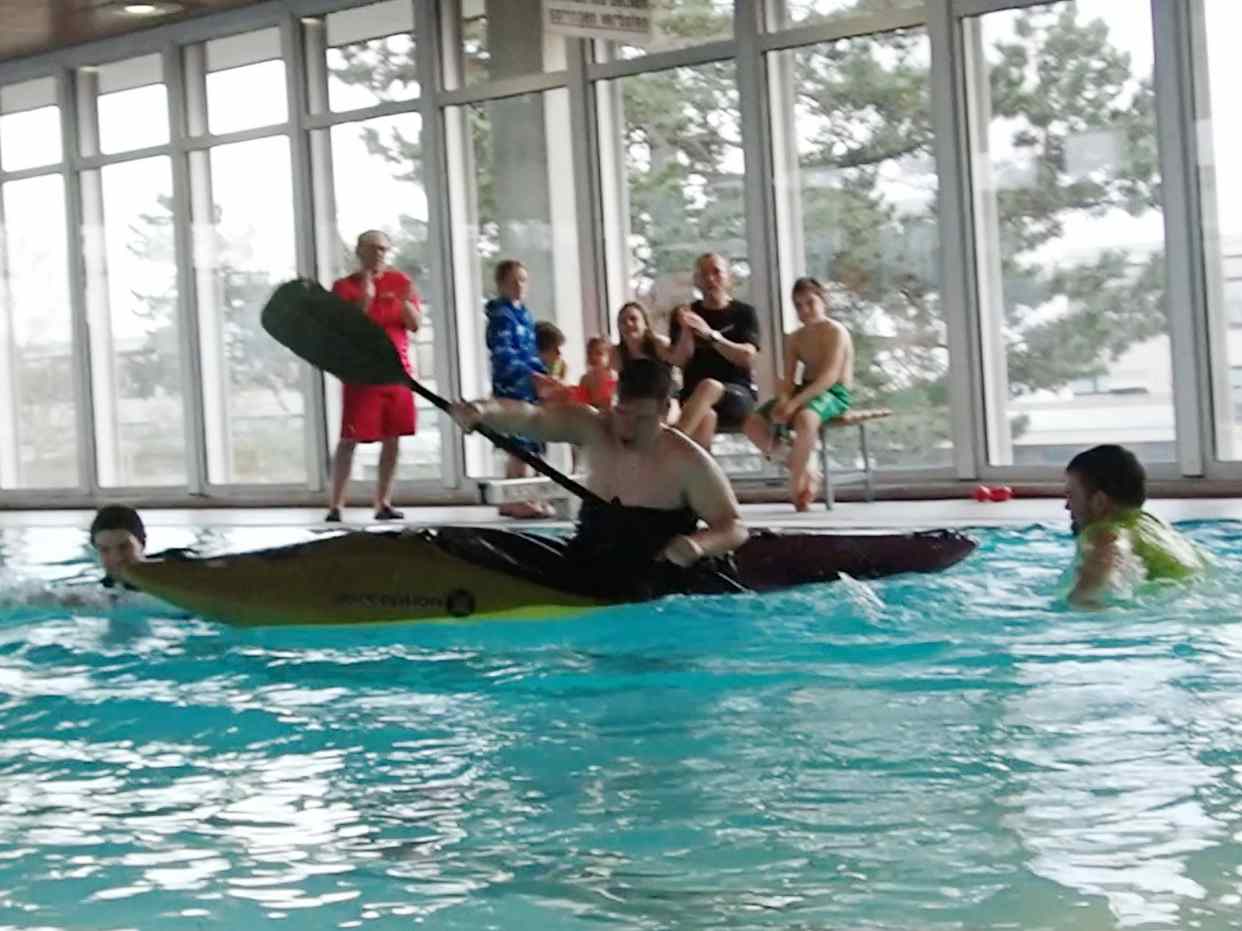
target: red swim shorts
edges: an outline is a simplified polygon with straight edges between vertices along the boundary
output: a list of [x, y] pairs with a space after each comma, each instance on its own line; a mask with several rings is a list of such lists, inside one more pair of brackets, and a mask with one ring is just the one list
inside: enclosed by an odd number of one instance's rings
[[387, 438], [414, 434], [416, 430], [416, 409], [412, 392], [407, 387], [396, 385], [352, 385], [344, 384], [341, 430], [341, 439], [363, 442], [374, 442]]

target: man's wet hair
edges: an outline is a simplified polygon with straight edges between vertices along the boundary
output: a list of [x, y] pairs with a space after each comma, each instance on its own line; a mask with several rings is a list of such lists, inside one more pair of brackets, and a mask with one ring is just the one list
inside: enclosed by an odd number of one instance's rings
[[653, 399], [663, 403], [671, 398], [673, 380], [670, 366], [657, 360], [646, 358], [638, 358], [630, 361], [625, 364], [618, 378], [617, 393], [619, 399], [634, 400]]
[[564, 345], [566, 341], [564, 334], [554, 323], [547, 321], [538, 321], [535, 327], [535, 331], [537, 350], [542, 353], [558, 348]]
[[94, 518], [90, 527], [90, 542], [94, 544], [96, 535], [100, 532], [112, 530], [121, 530], [130, 532], [139, 542], [145, 546], [146, 540], [146, 534], [143, 522], [137, 511], [130, 507], [122, 505], [108, 505], [99, 509]]
[[1146, 499], [1146, 472], [1136, 456], [1129, 450], [1114, 444], [1097, 445], [1074, 456], [1066, 468], [1066, 472], [1078, 475], [1090, 492], [1101, 491], [1119, 505], [1127, 507], [1141, 507]]

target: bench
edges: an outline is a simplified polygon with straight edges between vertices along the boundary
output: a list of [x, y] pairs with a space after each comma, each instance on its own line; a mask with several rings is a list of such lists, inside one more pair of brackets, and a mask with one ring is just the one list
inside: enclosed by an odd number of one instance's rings
[[824, 485], [825, 508], [831, 510], [835, 504], [833, 482], [829, 459], [828, 431], [835, 429], [857, 427], [859, 431], [860, 452], [862, 459], [862, 467], [860, 471], [864, 485], [865, 500], [869, 502], [874, 500], [872, 472], [866, 433], [866, 426], [869, 422], [891, 416], [891, 409], [885, 408], [851, 410], [822, 424], [820, 430], [820, 461]]

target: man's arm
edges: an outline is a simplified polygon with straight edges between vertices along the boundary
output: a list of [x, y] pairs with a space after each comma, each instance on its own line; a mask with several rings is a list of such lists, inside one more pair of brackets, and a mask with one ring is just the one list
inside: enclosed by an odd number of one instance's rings
[[1112, 583], [1115, 570], [1121, 558], [1116, 531], [1096, 532], [1089, 541], [1084, 541], [1082, 548], [1082, 557], [1073, 587], [1066, 600], [1075, 607], [1095, 608], [1101, 606], [1101, 596]]
[[670, 327], [670, 343], [665, 362], [683, 369], [693, 356], [695, 350], [693, 329], [682, 324], [681, 313], [687, 309], [683, 306], [674, 310]]
[[715, 336], [711, 339], [710, 344], [714, 350], [734, 365], [744, 368], [750, 368], [758, 352], [757, 346], [749, 342], [733, 342], [722, 336], [716, 331]]
[[822, 364], [814, 376], [808, 379], [803, 389], [792, 396], [792, 405], [798, 409], [840, 381], [849, 343], [849, 335], [842, 325], [835, 323], [820, 335]]
[[700, 558], [723, 555], [733, 551], [745, 542], [749, 533], [740, 515], [738, 503], [732, 488], [717, 463], [704, 450], [687, 440], [688, 446], [683, 469], [686, 497], [691, 508], [709, 526], [690, 535], [675, 537], [665, 549], [662, 557], [682, 567], [691, 565]]
[[737, 308], [736, 318], [732, 330], [734, 340], [727, 339], [717, 331], [708, 330], [704, 335], [709, 341], [711, 347], [733, 365], [745, 368], [750, 368], [759, 351], [759, 330], [757, 314], [752, 307], [744, 304]]
[[599, 427], [599, 413], [592, 408], [576, 405], [539, 407], [525, 402], [506, 399], [492, 399], [469, 402], [457, 402], [452, 405], [451, 412], [454, 419], [465, 431], [470, 432], [480, 424], [502, 433], [519, 435], [546, 442], [566, 442], [581, 446], [589, 445]]
[[421, 301], [411, 282], [407, 280], [406, 293], [401, 304], [401, 316], [403, 325], [408, 331], [415, 332], [420, 328], [422, 314]]

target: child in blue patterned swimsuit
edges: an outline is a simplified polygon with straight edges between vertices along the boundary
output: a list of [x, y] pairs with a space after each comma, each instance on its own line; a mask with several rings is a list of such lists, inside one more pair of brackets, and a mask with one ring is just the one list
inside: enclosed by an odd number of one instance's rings
[[[534, 374], [547, 375], [546, 369], [538, 354], [534, 318], [524, 303], [527, 290], [528, 273], [521, 261], [506, 259], [497, 264], [495, 271], [495, 280], [499, 296], [489, 301], [486, 306], [486, 344], [489, 351], [494, 397], [538, 403]], [[553, 516], [555, 512], [537, 501], [503, 504], [499, 510], [501, 515], [518, 518], [539, 518]], [[528, 475], [528, 468], [522, 460], [510, 455], [506, 467], [506, 478], [520, 478]], [[542, 445], [535, 441], [520, 437], [515, 437], [521, 446], [538, 454], [543, 453]]]

